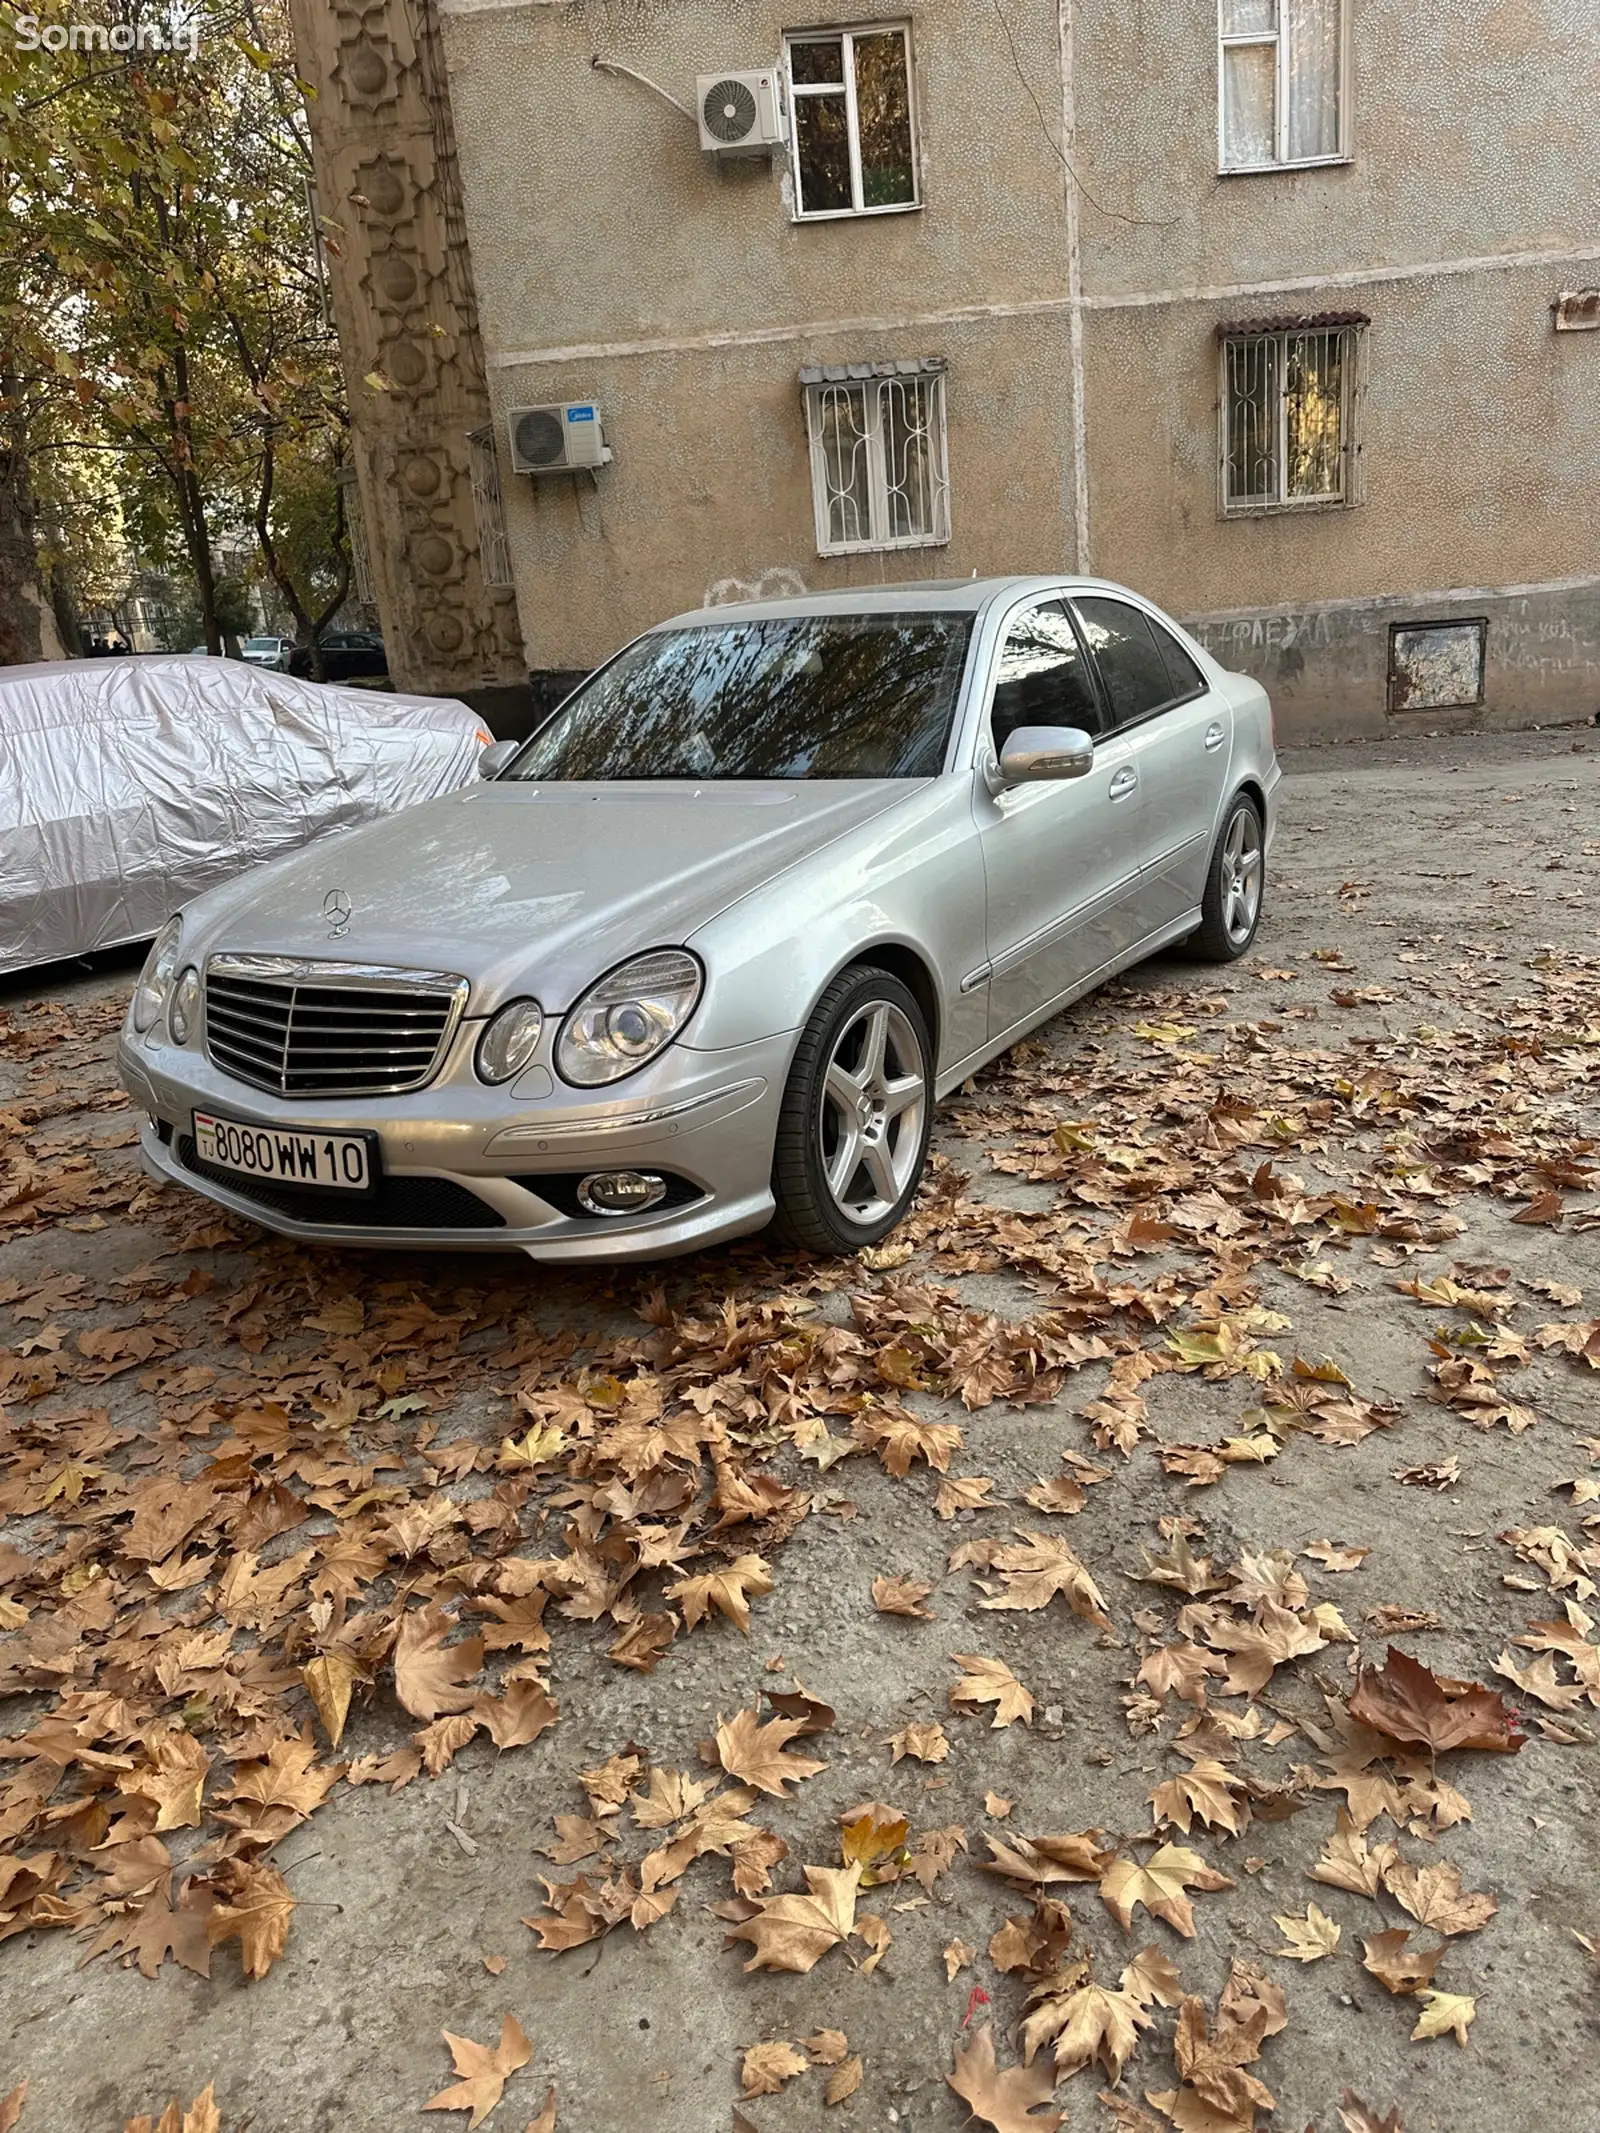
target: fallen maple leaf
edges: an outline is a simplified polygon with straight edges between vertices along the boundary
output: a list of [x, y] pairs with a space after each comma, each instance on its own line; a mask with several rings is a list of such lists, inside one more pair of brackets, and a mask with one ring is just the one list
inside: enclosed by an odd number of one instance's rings
[[1516, 1715], [1499, 1693], [1482, 1685], [1444, 1679], [1391, 1644], [1383, 1670], [1364, 1670], [1348, 1707], [1351, 1718], [1391, 1738], [1439, 1752], [1457, 1748], [1473, 1748], [1499, 1753], [1516, 1753], [1524, 1743], [1516, 1728]]
[[936, 1721], [911, 1723], [889, 1738], [893, 1762], [897, 1763], [907, 1756], [929, 1763], [940, 1763], [948, 1757], [951, 1745], [940, 1723]]
[[951, 1655], [970, 1677], [949, 1691], [952, 1708], [993, 1703], [996, 1707], [991, 1729], [1001, 1729], [1019, 1720], [1031, 1727], [1034, 1710], [1034, 1699], [1000, 1659], [958, 1654]]
[[[1255, 1966], [1235, 1959], [1213, 2023], [1208, 2025], [1203, 2002], [1196, 1995], [1183, 1998], [1174, 2037], [1174, 2059], [1182, 2079], [1213, 2112], [1222, 2113], [1248, 2128], [1256, 2108], [1272, 2112], [1276, 2102], [1261, 2080], [1244, 2069], [1258, 2058], [1263, 2041], [1286, 2028], [1287, 2018], [1282, 1989]], [[1175, 2121], [1189, 2133], [1182, 2116]]]
[[1411, 2034], [1412, 2040], [1426, 2040], [1453, 2032], [1459, 2045], [1466, 2046], [1467, 2030], [1475, 2018], [1476, 2002], [1473, 1996], [1451, 1994], [1428, 1988], [1419, 1995], [1427, 2004]]
[[1103, 1902], [1125, 1929], [1131, 1928], [1133, 1911], [1139, 1904], [1167, 1922], [1186, 1939], [1194, 1936], [1193, 1910], [1185, 1892], [1191, 1887], [1210, 1892], [1236, 1886], [1232, 1879], [1209, 1867], [1198, 1854], [1187, 1848], [1163, 1844], [1144, 1865], [1118, 1857], [1106, 1869], [1099, 1886]]
[[1044, 1981], [1029, 1995], [1028, 2006], [1033, 2009], [1020, 2026], [1025, 2065], [1031, 2065], [1040, 2047], [1054, 2037], [1055, 2078], [1059, 2082], [1097, 2060], [1112, 2083], [1120, 2081], [1123, 2069], [1136, 2044], [1139, 2032], [1151, 2025], [1147, 2004], [1128, 1991], [1101, 1986], [1091, 1979], [1086, 1958], [1072, 1969]]
[[[171, 2099], [158, 2123], [145, 2113], [125, 2121], [124, 2133], [220, 2133], [221, 2119], [214, 2092], [215, 2084], [211, 2081], [184, 2111], [176, 2098]], [[7, 2120], [0, 2110], [0, 2129], [16, 2123], [15, 2118]]]
[[364, 1677], [360, 1667], [347, 1653], [332, 1652], [317, 1656], [302, 1669], [302, 1677], [331, 1745], [338, 1746], [346, 1723], [353, 1685]]
[[1375, 1898], [1383, 1884], [1385, 1873], [1399, 1856], [1394, 1843], [1384, 1843], [1375, 1849], [1369, 1848], [1364, 1832], [1357, 1828], [1348, 1811], [1341, 1807], [1338, 1811], [1335, 1834], [1328, 1839], [1322, 1856], [1309, 1871], [1310, 1877], [1325, 1884]]
[[848, 2036], [843, 2031], [823, 2029], [804, 2039], [804, 2045], [814, 2064], [831, 2068], [840, 2064], [849, 2053]]
[[918, 1620], [934, 1619], [923, 1603], [935, 1589], [932, 1584], [926, 1584], [907, 1576], [880, 1575], [874, 1578], [871, 1589], [873, 1604], [877, 1611]]
[[1332, 1954], [1339, 1945], [1342, 1929], [1313, 1902], [1308, 1903], [1306, 1915], [1274, 1914], [1274, 1922], [1284, 1935], [1288, 1945], [1277, 1953], [1304, 1963], [1316, 1961]]
[[285, 1950], [290, 1919], [297, 1903], [281, 1874], [270, 1865], [238, 1859], [226, 1862], [217, 1879], [226, 1894], [205, 1920], [207, 1939], [213, 1948], [237, 1938], [246, 1977], [264, 1977]]
[[780, 1718], [761, 1726], [758, 1708], [739, 1711], [731, 1722], [724, 1722], [719, 1715], [716, 1734], [717, 1752], [723, 1768], [732, 1775], [770, 1795], [786, 1799], [785, 1784], [809, 1778], [827, 1767], [823, 1762], [783, 1752], [786, 1743], [806, 1730], [805, 1721]]
[[1267, 1685], [1276, 1667], [1293, 1658], [1312, 1654], [1324, 1648], [1326, 1640], [1317, 1624], [1268, 1600], [1258, 1607], [1255, 1622], [1216, 1621], [1205, 1633], [1207, 1642], [1232, 1653], [1224, 1694], [1254, 1696]]
[[946, 1945], [942, 1951], [948, 1982], [952, 1982], [959, 1971], [971, 1965], [976, 1953], [974, 1948], [960, 1939], [954, 1939]]
[[1074, 1614], [1103, 1628], [1111, 1627], [1104, 1601], [1086, 1567], [1063, 1539], [1017, 1528], [1019, 1545], [999, 1547], [993, 1553], [992, 1564], [1006, 1579], [1006, 1591], [978, 1602], [986, 1610], [1041, 1610], [1058, 1594], [1065, 1598]]
[[805, 2055], [784, 2039], [756, 2044], [745, 2051], [741, 2069], [742, 2097], [747, 2098], [779, 2093], [785, 2082], [807, 2071], [810, 2063]]
[[536, 2118], [530, 2121], [524, 2133], [556, 2133], [557, 2123], [557, 2092], [553, 2084], [548, 2087], [544, 2102]]
[[1239, 1807], [1229, 1786], [1234, 1782], [1223, 1765], [1213, 1758], [1201, 1758], [1189, 1769], [1158, 1785], [1149, 1794], [1158, 1821], [1175, 1824], [1187, 1835], [1197, 1814], [1209, 1827], [1221, 1827], [1234, 1836], [1240, 1834]]
[[513, 2016], [505, 2015], [499, 2042], [493, 2049], [447, 2031], [440, 2031], [451, 2051], [454, 2071], [463, 2078], [452, 2087], [433, 2096], [422, 2107], [425, 2111], [471, 2111], [467, 2133], [481, 2124], [500, 2101], [508, 2077], [531, 2061], [532, 2047]]
[[531, 1743], [560, 1717], [559, 1706], [546, 1693], [543, 1683], [534, 1678], [508, 1680], [502, 1697], [479, 1694], [470, 1707], [470, 1718], [485, 1727], [500, 1751]]
[[832, 2073], [824, 2089], [824, 2106], [829, 2107], [841, 2104], [860, 2089], [864, 2071], [862, 2055], [856, 2053], [840, 2063]]
[[1395, 1928], [1365, 1939], [1363, 1965], [1392, 1995], [1412, 1994], [1430, 1985], [1436, 1967], [1446, 1950], [1444, 1943], [1432, 1950], [1409, 1947], [1410, 1929]]
[[761, 1967], [807, 1974], [828, 1950], [845, 1942], [853, 1929], [862, 1868], [856, 1863], [839, 1870], [806, 1865], [803, 1869], [810, 1893], [756, 1899], [757, 1914], [734, 1928], [731, 1939], [749, 1939], [754, 1952], [743, 1967], [748, 1971]]
[[1396, 2105], [1380, 2119], [1376, 2113], [1350, 2090], [1346, 2089], [1341, 2098], [1340, 2119], [1346, 2133], [1406, 2133]]
[[143, 1742], [150, 1766], [118, 1777], [118, 1790], [131, 1796], [147, 1798], [157, 1805], [155, 1832], [200, 1825], [202, 1794], [210, 1763], [203, 1745], [182, 1728], [172, 1727], [150, 1733]]
[[1036, 2069], [1012, 2068], [1002, 2071], [997, 2067], [992, 2024], [985, 2022], [974, 2034], [966, 2049], [956, 2045], [954, 2069], [945, 2077], [948, 2084], [967, 2105], [971, 2113], [999, 2133], [1057, 2133], [1064, 2115], [1054, 2110], [1040, 2116], [1038, 2107], [1048, 2104], [1055, 2085], [1055, 2073], [1042, 2065]]
[[444, 1713], [460, 1713], [473, 1703], [477, 1691], [470, 1683], [483, 1664], [484, 1641], [476, 1635], [447, 1648], [445, 1638], [458, 1626], [439, 1604], [432, 1603], [408, 1611], [401, 1619], [393, 1659], [396, 1695], [403, 1707], [414, 1716], [429, 1721]]
[[12, 2133], [18, 2123], [29, 2085], [29, 2081], [25, 2079], [0, 2101], [0, 2133]]
[[683, 1578], [667, 1588], [667, 1597], [681, 1603], [687, 1628], [694, 1629], [715, 1609], [748, 1636], [750, 1619], [749, 1597], [769, 1594], [773, 1588], [769, 1567], [759, 1555], [748, 1554], [739, 1557], [721, 1571]]
[[1398, 1858], [1384, 1870], [1384, 1885], [1404, 1910], [1424, 1925], [1449, 1937], [1474, 1932], [1485, 1926], [1498, 1910], [1498, 1901], [1492, 1894], [1464, 1891], [1459, 1869], [1449, 1862], [1440, 1862], [1418, 1869]]

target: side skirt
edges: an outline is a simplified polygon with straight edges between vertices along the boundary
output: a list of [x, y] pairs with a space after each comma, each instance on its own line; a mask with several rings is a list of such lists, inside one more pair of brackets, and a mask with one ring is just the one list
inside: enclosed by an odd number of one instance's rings
[[1022, 1018], [1002, 1033], [939, 1074], [936, 1084], [936, 1098], [941, 1100], [972, 1074], [996, 1058], [1023, 1037], [1124, 970], [1188, 936], [1201, 924], [1202, 913], [1198, 906], [1104, 964], [1082, 980]]

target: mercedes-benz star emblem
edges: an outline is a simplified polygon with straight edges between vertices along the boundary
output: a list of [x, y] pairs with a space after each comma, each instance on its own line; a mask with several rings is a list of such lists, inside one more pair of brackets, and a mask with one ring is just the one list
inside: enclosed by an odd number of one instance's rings
[[352, 901], [343, 889], [335, 889], [328, 893], [323, 902], [323, 916], [328, 921], [331, 939], [341, 939], [348, 931], [353, 913]]

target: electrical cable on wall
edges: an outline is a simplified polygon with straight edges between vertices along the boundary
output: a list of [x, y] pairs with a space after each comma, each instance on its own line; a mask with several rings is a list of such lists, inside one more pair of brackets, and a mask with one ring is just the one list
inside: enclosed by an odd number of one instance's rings
[[597, 54], [592, 57], [591, 64], [594, 69], [629, 78], [645, 87], [676, 110], [690, 122], [698, 127], [699, 122], [694, 111], [649, 77], [623, 63], [606, 59]]

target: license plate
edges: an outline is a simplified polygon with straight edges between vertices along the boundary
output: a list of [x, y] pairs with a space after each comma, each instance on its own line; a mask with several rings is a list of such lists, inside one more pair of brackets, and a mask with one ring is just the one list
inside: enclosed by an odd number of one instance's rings
[[373, 1189], [374, 1171], [369, 1135], [328, 1134], [253, 1125], [197, 1112], [192, 1116], [196, 1151], [202, 1161], [246, 1176], [309, 1187], [364, 1193]]

